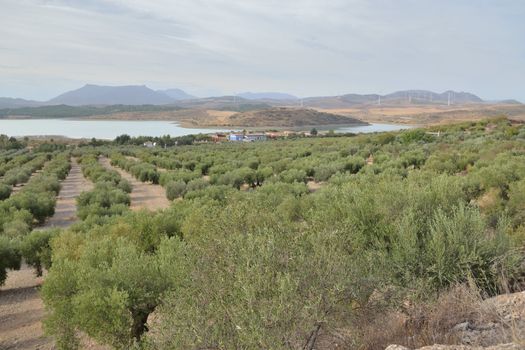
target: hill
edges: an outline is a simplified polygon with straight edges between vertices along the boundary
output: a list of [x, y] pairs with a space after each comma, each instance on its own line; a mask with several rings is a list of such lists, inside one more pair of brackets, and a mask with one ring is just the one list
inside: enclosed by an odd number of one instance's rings
[[64, 93], [53, 99], [47, 102], [56, 106], [62, 104], [71, 106], [92, 105], [160, 105], [173, 103], [174, 99], [163, 93], [155, 91], [145, 86], [100, 86], [87, 84], [82, 88]]
[[458, 92], [450, 90], [440, 93], [424, 90], [408, 90], [404, 91], [399, 91], [381, 97], [385, 101], [401, 101], [414, 102], [437, 103], [448, 104], [449, 100], [451, 104], [457, 104], [480, 103], [484, 102], [480, 97], [468, 92]]
[[158, 92], [163, 93], [174, 100], [185, 100], [196, 99], [197, 97], [191, 95], [180, 89], [174, 88], [170, 89], [162, 90], [158, 90]]
[[347, 125], [349, 124], [364, 125], [368, 124], [354, 118], [330, 113], [317, 111], [312, 109], [300, 109], [279, 107], [281, 108], [274, 108], [236, 113], [230, 116], [227, 120], [228, 124], [234, 126], [261, 127], [298, 127], [324, 125]]
[[22, 99], [20, 98], [16, 98], [0, 97], [0, 108], [14, 108], [29, 107], [33, 107], [42, 105], [45, 103], [36, 101]]
[[261, 92], [257, 93], [249, 92], [245, 92], [237, 95], [238, 96], [246, 99], [253, 100], [296, 100], [299, 99], [295, 96], [290, 94], [277, 92]]
[[345, 108], [363, 105], [407, 105], [420, 104], [447, 105], [450, 97], [450, 104], [478, 104], [484, 102], [480, 97], [468, 92], [457, 92], [449, 90], [442, 93], [437, 93], [426, 90], [403, 90], [384, 95], [374, 94], [348, 94], [337, 96], [313, 97], [303, 99], [303, 104], [308, 107], [325, 108]]
[[219, 96], [215, 97], [211, 97], [188, 100], [177, 101], [177, 105], [184, 108], [195, 109], [212, 109], [236, 111], [240, 112], [248, 110], [270, 108], [274, 104], [259, 100], [251, 100], [236, 96]]

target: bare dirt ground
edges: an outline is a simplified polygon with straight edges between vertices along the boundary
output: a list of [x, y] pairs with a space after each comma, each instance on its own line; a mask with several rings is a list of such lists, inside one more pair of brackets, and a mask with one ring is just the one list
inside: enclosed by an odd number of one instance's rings
[[69, 226], [78, 220], [76, 213], [76, 198], [81, 192], [90, 190], [93, 188], [93, 184], [83, 176], [80, 165], [76, 162], [75, 158], [71, 160], [71, 169], [66, 179], [62, 182], [60, 191], [55, 209], [55, 213], [45, 224], [42, 228], [47, 228], [58, 227], [63, 228]]
[[324, 182], [322, 182], [308, 181], [307, 184], [308, 189], [311, 193], [315, 192], [321, 188], [324, 184]]
[[130, 208], [135, 211], [143, 209], [154, 210], [164, 209], [170, 207], [170, 202], [166, 197], [164, 188], [159, 185], [141, 182], [125, 171], [117, 167], [111, 166], [109, 158], [102, 157], [99, 162], [107, 168], [115, 170], [132, 185], [132, 191], [130, 195], [131, 199], [131, 204]]
[[42, 282], [42, 278], [35, 277], [34, 270], [25, 265], [18, 271], [9, 271], [5, 285], [0, 288], [0, 349], [7, 350], [20, 350], [39, 349], [44, 350], [53, 349], [53, 343], [52, 339], [44, 336], [41, 321], [45, 312], [43, 303], [39, 295], [39, 287]]

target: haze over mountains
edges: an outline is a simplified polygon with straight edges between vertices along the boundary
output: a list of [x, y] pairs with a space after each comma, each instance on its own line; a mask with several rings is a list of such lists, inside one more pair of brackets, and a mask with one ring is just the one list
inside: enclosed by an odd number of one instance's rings
[[253, 100], [296, 100], [299, 98], [295, 96], [290, 94], [277, 92], [261, 92], [257, 93], [249, 92], [244, 92], [246, 93], [241, 93], [236, 96], [238, 96], [246, 99]]
[[[301, 104], [306, 107], [331, 108], [338, 108], [351, 107], [357, 105], [378, 104], [469, 104], [486, 102], [477, 96], [468, 92], [447, 91], [440, 93], [424, 90], [412, 90], [400, 91], [384, 95], [374, 94], [348, 94], [337, 96], [310, 97], [301, 99], [290, 94], [278, 92], [247, 92], [238, 94], [236, 98], [225, 96], [206, 98], [197, 98], [180, 89], [154, 90], [144, 85], [136, 86], [103, 86], [88, 84], [78, 89], [66, 92], [48, 101], [43, 102], [12, 98], [0, 98], [0, 108], [15, 108], [51, 105], [86, 106], [127, 105], [188, 105], [195, 106], [208, 104], [212, 101], [225, 104], [231, 103], [230, 101], [249, 104], [265, 102], [274, 105], [294, 105]], [[504, 103], [519, 103], [519, 102], [507, 99]]]
[[117, 86], [119, 87], [89, 85], [89, 84], [79, 89], [67, 92], [49, 101], [49, 103], [58, 105], [62, 104], [74, 106], [91, 105], [113, 105], [117, 104], [126, 105], [142, 105], [147, 104], [156, 105], [160, 105], [173, 103], [174, 99], [161, 92], [157, 92], [145, 86]]

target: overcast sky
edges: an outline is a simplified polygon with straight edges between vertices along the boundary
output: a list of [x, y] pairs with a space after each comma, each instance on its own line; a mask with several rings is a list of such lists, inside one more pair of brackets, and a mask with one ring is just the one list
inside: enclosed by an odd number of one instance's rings
[[377, 92], [386, 93], [401, 89], [460, 90], [473, 92], [486, 99], [515, 98], [525, 102], [525, 0], [199, 0], [0, 0], [0, 96], [46, 99], [88, 83], [106, 85], [147, 85], [155, 89], [177, 87], [198, 95], [229, 94], [247, 91], [281, 91], [303, 96]]

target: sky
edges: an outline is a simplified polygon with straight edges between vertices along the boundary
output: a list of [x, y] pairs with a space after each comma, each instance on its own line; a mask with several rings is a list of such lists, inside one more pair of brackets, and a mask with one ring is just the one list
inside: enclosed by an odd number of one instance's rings
[[441, 92], [449, 89], [472, 92], [488, 100], [515, 98], [525, 103], [525, 1], [520, 0], [160, 0], [0, 0], [0, 96], [45, 100], [88, 83], [103, 85], [146, 85], [154, 89], [179, 88], [198, 96], [233, 94], [248, 91], [275, 91], [291, 93], [301, 97], [353, 93], [386, 93], [406, 89], [425, 89]]

